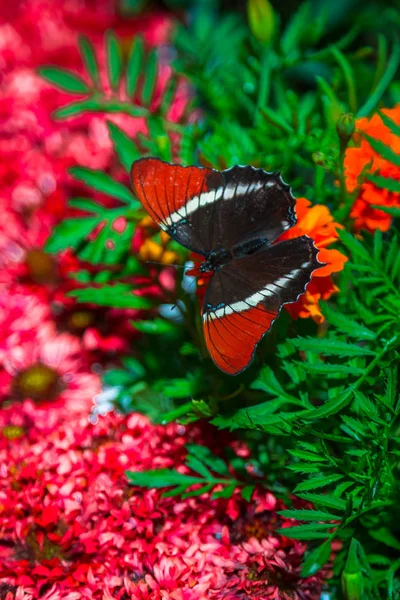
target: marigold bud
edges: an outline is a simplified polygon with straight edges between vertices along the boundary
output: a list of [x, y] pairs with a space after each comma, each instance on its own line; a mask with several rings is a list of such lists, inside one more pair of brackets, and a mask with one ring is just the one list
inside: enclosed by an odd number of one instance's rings
[[326, 156], [324, 153], [317, 151], [312, 154], [312, 159], [315, 164], [319, 166], [326, 166], [327, 160]]
[[363, 576], [361, 570], [357, 573], [349, 573], [344, 570], [342, 574], [342, 587], [344, 595], [347, 600], [362, 600], [363, 596], [363, 591], [364, 587], [363, 582]]
[[355, 121], [354, 117], [352, 113], [345, 113], [340, 116], [337, 122], [336, 126], [338, 134], [341, 140], [343, 140], [347, 144], [353, 134], [355, 130]]
[[276, 17], [272, 6], [268, 0], [248, 0], [248, 6], [247, 4], [249, 26], [255, 38], [267, 45], [273, 40], [276, 27]]
[[346, 599], [347, 600], [362, 600], [363, 596], [364, 586], [363, 577], [360, 562], [357, 555], [357, 549], [358, 543], [356, 540], [352, 539], [345, 567], [342, 573], [342, 578], [341, 576], [343, 593]]

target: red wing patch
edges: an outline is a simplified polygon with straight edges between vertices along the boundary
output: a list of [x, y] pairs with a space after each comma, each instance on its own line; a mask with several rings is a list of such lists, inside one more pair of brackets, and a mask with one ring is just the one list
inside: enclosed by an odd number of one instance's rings
[[132, 166], [131, 175], [133, 188], [136, 195], [145, 209], [156, 222], [166, 226], [170, 215], [177, 212], [194, 197], [198, 196], [208, 190], [206, 179], [214, 171], [208, 168], [192, 167], [186, 167], [170, 164], [155, 158], [144, 158], [134, 162]]
[[256, 347], [263, 336], [270, 328], [278, 313], [266, 312], [268, 311], [260, 304], [255, 307], [245, 311], [232, 313], [221, 317], [213, 317], [211, 312], [203, 314], [203, 327], [207, 348], [214, 362], [221, 370], [230, 375], [235, 375], [246, 369], [253, 358]]

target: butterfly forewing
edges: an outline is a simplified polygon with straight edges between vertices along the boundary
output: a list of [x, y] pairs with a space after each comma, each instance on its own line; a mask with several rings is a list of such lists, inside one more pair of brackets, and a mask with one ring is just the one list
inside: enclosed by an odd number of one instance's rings
[[305, 236], [263, 248], [255, 253], [230, 262], [214, 274], [208, 286], [203, 309], [203, 326], [206, 343], [212, 359], [220, 369], [232, 375], [239, 373], [247, 367], [252, 359], [257, 345], [263, 336], [270, 328], [284, 304], [296, 301], [309, 282], [313, 271], [321, 265], [316, 258], [318, 252], [310, 238]]
[[289, 186], [284, 183], [279, 175], [249, 166], [237, 166], [221, 172], [208, 168], [171, 165], [158, 159], [146, 158], [134, 162], [132, 170], [132, 180], [134, 191], [144, 207], [160, 226], [185, 247], [204, 255], [221, 248], [230, 250], [257, 238], [266, 243], [271, 243], [284, 231], [289, 228], [296, 222], [295, 209], [295, 201], [290, 192]]
[[206, 254], [211, 251], [210, 224], [206, 213], [203, 214], [203, 222], [201, 227], [193, 226], [192, 217], [204, 204], [207, 200], [211, 202], [215, 195], [215, 191], [222, 182], [221, 174], [211, 169], [199, 167], [185, 167], [178, 165], [171, 165], [156, 158], [145, 158], [137, 161], [133, 164], [131, 173], [133, 189], [145, 209], [159, 225], [163, 229], [184, 246], [200, 254]]

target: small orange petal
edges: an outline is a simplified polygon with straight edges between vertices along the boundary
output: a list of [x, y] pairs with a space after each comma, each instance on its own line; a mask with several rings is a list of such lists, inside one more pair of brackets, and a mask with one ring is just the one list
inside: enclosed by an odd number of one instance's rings
[[328, 276], [335, 272], [343, 270], [344, 265], [347, 261], [349, 259], [339, 251], [334, 249], [321, 248], [318, 255], [318, 260], [323, 263], [327, 264], [314, 272], [313, 277], [323, 277]]

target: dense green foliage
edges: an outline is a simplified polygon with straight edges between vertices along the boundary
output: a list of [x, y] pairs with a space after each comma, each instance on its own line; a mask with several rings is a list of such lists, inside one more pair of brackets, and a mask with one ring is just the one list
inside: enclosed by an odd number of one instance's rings
[[[105, 306], [142, 309], [148, 316], [133, 324], [143, 334], [121, 364], [105, 373], [104, 383], [116, 389], [116, 403], [122, 411], [142, 411], [160, 424], [176, 419], [186, 423], [207, 418], [216, 428], [233, 430], [250, 445], [257, 479], [249, 478], [244, 464], [233, 463], [234, 477], [225, 462], [202, 447], [190, 447], [187, 462], [193, 477], [163, 470], [129, 475], [135, 484], [167, 488], [166, 495], [198, 495], [223, 482], [219, 496], [228, 497], [238, 485], [249, 499], [255, 484], [267, 486], [290, 505], [293, 493], [314, 505], [313, 509], [283, 511], [300, 522], [284, 535], [310, 541], [310, 550], [303, 567], [303, 574], [315, 573], [329, 558], [332, 539], [343, 542], [333, 565], [334, 575], [329, 588], [334, 599], [344, 598], [339, 579], [346, 563], [362, 572], [365, 599], [399, 598], [400, 532], [396, 514], [400, 507], [399, 469], [400, 401], [398, 386], [398, 361], [400, 349], [400, 242], [396, 225], [384, 234], [353, 236], [348, 215], [354, 198], [345, 191], [343, 167], [345, 145], [335, 129], [341, 113], [351, 112], [359, 118], [400, 100], [400, 85], [394, 81], [400, 61], [400, 45], [391, 31], [400, 21], [400, 13], [394, 8], [377, 4], [356, 11], [352, 22], [336, 22], [327, 2], [303, 3], [289, 18], [275, 14], [270, 41], [259, 41], [251, 32], [243, 14], [225, 11], [216, 16], [216, 3], [198, 2], [186, 13], [187, 22], [176, 27], [173, 44], [176, 51], [173, 77], [163, 96], [156, 101], [157, 51], [147, 52], [140, 38], [135, 40], [128, 58], [124, 59], [117, 39], [111, 34], [107, 37], [108, 71], [113, 96], [105, 95], [100, 87], [97, 60], [87, 39], [81, 39], [80, 48], [88, 76], [86, 80], [54, 68], [42, 68], [42, 76], [65, 90], [85, 96], [58, 110], [54, 117], [62, 119], [87, 111], [118, 112], [146, 118], [149, 133], [132, 140], [114, 123], [108, 123], [117, 156], [126, 171], [137, 157], [147, 154], [186, 164], [206, 163], [220, 169], [235, 164], [250, 164], [282, 172], [296, 194], [329, 206], [336, 219], [347, 227], [340, 235], [340, 250], [350, 259], [336, 282], [341, 292], [321, 308], [327, 323], [320, 331], [310, 319], [293, 322], [283, 313], [258, 350], [256, 363], [247, 371], [234, 379], [221, 374], [206, 356], [201, 336], [198, 299], [182, 287], [183, 269], [177, 269], [177, 292], [170, 301], [178, 306], [179, 321], [160, 316], [157, 301], [136, 295], [135, 277], [148, 271], [147, 265], [131, 253], [131, 237], [144, 214], [129, 188], [127, 174], [118, 182], [101, 172], [76, 167], [71, 173], [90, 188], [103, 192], [117, 201], [112, 209], [85, 198], [70, 200], [83, 214], [60, 223], [47, 247], [52, 253], [71, 246], [82, 260], [100, 267], [94, 275], [90, 268], [73, 275], [84, 285], [72, 293], [78, 300]], [[179, 74], [191, 83], [192, 97], [180, 122], [172, 124], [166, 116], [174, 99]], [[374, 150], [399, 166], [400, 157], [382, 143], [372, 140]], [[377, 185], [399, 192], [399, 182], [366, 174]], [[126, 216], [128, 224], [122, 235], [112, 228], [119, 216]], [[182, 264], [188, 257], [186, 251], [172, 242], [168, 247], [179, 254]], [[101, 223], [106, 223], [100, 234], [89, 242], [87, 235]], [[188, 119], [194, 108], [199, 111], [196, 121]], [[393, 132], [399, 134], [397, 125], [386, 119]], [[399, 209], [386, 209], [391, 215], [400, 216]], [[113, 249], [105, 244], [112, 239]]]

